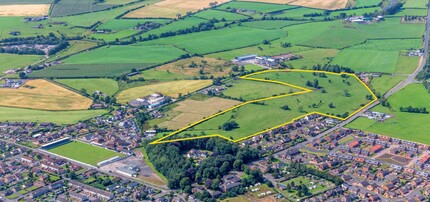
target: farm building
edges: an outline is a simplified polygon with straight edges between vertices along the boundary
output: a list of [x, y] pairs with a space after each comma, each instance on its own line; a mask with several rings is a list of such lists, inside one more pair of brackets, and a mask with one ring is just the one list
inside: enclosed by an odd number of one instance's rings
[[154, 93], [150, 95], [143, 98], [139, 98], [135, 100], [130, 101], [129, 104], [134, 107], [144, 107], [149, 109], [153, 109], [164, 104], [169, 102], [171, 98], [160, 93]]
[[236, 57], [236, 60], [240, 62], [244, 61], [251, 60], [255, 59], [257, 56], [258, 55], [252, 54], [248, 55], [245, 55]]

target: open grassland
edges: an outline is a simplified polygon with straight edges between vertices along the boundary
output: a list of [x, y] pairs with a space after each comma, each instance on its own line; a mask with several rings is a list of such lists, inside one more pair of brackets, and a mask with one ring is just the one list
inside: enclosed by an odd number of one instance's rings
[[94, 33], [89, 35], [89, 37], [94, 38], [100, 40], [109, 41], [113, 41], [123, 39], [136, 34], [140, 31], [136, 30], [133, 30], [131, 29], [129, 30], [122, 30], [110, 33]]
[[58, 124], [72, 124], [89, 119], [93, 117], [98, 116], [104, 114], [108, 112], [107, 110], [85, 110], [63, 111], [51, 111], [37, 110], [17, 108], [7, 107], [0, 107], [0, 121], [21, 122], [50, 122]]
[[23, 86], [18, 89], [2, 88], [0, 90], [1, 95], [0, 102], [1, 106], [17, 107], [33, 109], [52, 110], [79, 110], [88, 109], [93, 101], [81, 95], [54, 84], [45, 80], [31, 80], [26, 82]]
[[154, 63], [162, 63], [170, 61], [176, 59], [181, 55], [186, 53], [172, 46], [163, 46], [159, 45], [149, 46], [119, 46], [108, 46], [100, 48], [73, 56], [64, 60], [65, 64], [123, 64]]
[[309, 19], [309, 17], [304, 17], [305, 14], [314, 14], [312, 13], [323, 14], [325, 10], [317, 9], [302, 7], [297, 7], [299, 8], [285, 10], [277, 12], [271, 13], [270, 15], [274, 17], [282, 18], [284, 17], [298, 19]]
[[74, 40], [76, 41], [70, 41], [69, 44], [71, 45], [64, 50], [58, 53], [53, 57], [50, 58], [49, 61], [52, 61], [56, 59], [80, 52], [94, 47], [97, 46], [97, 43], [88, 41]]
[[[164, 0], [159, 2], [145, 7], [129, 13], [124, 17], [129, 18], [176, 18], [178, 14], [184, 15], [188, 12], [194, 12], [201, 9], [209, 8], [209, 4], [213, 2], [212, 0], [189, 0], [185, 3], [180, 0]], [[216, 3], [220, 4], [230, 1], [228, 0], [221, 0]]]
[[212, 80], [181, 80], [177, 81], [174, 81], [147, 85], [128, 89], [120, 92], [117, 97], [117, 101], [123, 104], [127, 103], [132, 100], [143, 97], [147, 96], [153, 93], [158, 92], [171, 97], [177, 98], [181, 95], [187, 95], [212, 84]]
[[[158, 67], [142, 71], [142, 73], [138, 75], [131, 77], [131, 79], [135, 79], [143, 77], [146, 80], [170, 80], [187, 79], [191, 79], [202, 76], [211, 77], [209, 76], [220, 77], [227, 76], [232, 70], [233, 64], [230, 62], [207, 57], [192, 57], [163, 65]], [[199, 71], [202, 70], [202, 72]]]
[[15, 68], [20, 68], [25, 67], [34, 63], [38, 62], [41, 58], [40, 56], [30, 55], [25, 55], [5, 54], [0, 54], [0, 75], [3, 75], [5, 71]]
[[269, 30], [272, 29], [278, 29], [286, 27], [292, 25], [301, 24], [306, 22], [300, 21], [295, 21], [277, 20], [263, 20], [261, 21], [256, 21], [246, 22], [242, 23], [243, 26]]
[[425, 0], [407, 0], [403, 7], [406, 8], [427, 8], [426, 4], [429, 2]]
[[381, 0], [354, 0], [353, 3], [352, 7], [358, 7], [371, 6], [375, 6], [380, 4], [381, 2]]
[[57, 79], [55, 81], [67, 86], [68, 86], [79, 91], [82, 89], [86, 89], [89, 94], [90, 94], [96, 91], [100, 91], [108, 95], [114, 95], [119, 89], [117, 81], [110, 79]]
[[348, 49], [374, 50], [385, 51], [399, 51], [411, 49], [415, 49], [414, 50], [422, 48], [423, 44], [422, 39], [386, 39], [384, 40], [367, 40], [365, 43], [354, 46]]
[[401, 11], [396, 13], [395, 16], [400, 16], [402, 17], [406, 15], [419, 16], [427, 16], [427, 9], [423, 8], [411, 8], [407, 9], [403, 8]]
[[351, 68], [355, 71], [360, 72], [374, 72], [393, 73], [396, 71], [398, 56], [399, 58], [399, 52], [395, 51], [388, 51], [366, 50], [353, 50], [345, 49], [340, 52], [334, 59], [332, 63], [335, 64], [340, 65]]
[[114, 6], [116, 6], [104, 3], [94, 3], [94, 1], [90, 0], [60, 0], [59, 2], [55, 3], [51, 11], [50, 15], [53, 17], [58, 17], [63, 16], [74, 15], [83, 13], [94, 12], [110, 8]]
[[375, 91], [381, 93], [381, 94], [385, 94], [387, 92], [401, 81], [407, 78], [407, 76], [401, 76], [399, 75], [395, 76], [387, 75], [383, 75], [380, 77], [376, 77], [372, 78], [370, 85]]
[[[320, 112], [324, 114], [331, 114], [337, 116], [350, 114], [354, 112], [362, 106], [370, 101], [364, 98], [371, 93], [354, 77], [349, 77], [341, 78], [341, 76], [326, 74], [324, 78], [309, 72], [267, 72], [254, 75], [250, 78], [267, 79], [284, 82], [304, 87], [307, 81], [313, 81], [317, 79], [321, 89], [294, 96], [281, 97], [262, 101], [258, 104], [249, 103], [206, 120], [174, 135], [168, 138], [173, 139], [184, 137], [219, 134], [229, 139], [237, 140], [259, 132], [285, 123], [304, 114], [312, 112]], [[218, 127], [229, 121], [235, 121], [239, 127], [232, 130], [223, 130]], [[285, 105], [288, 105], [290, 109], [286, 111], [280, 108]], [[266, 83], [259, 81], [255, 81], [263, 85]], [[322, 93], [321, 88], [327, 90]], [[253, 116], [250, 114], [258, 114], [258, 116]], [[333, 107], [328, 107], [331, 102]]]
[[258, 82], [247, 80], [233, 80], [225, 83], [228, 86], [227, 89], [223, 91], [223, 95], [237, 99], [242, 99], [246, 101], [249, 101], [268, 97], [296, 92], [297, 92], [297, 89], [290, 87], [282, 85], [271, 83], [262, 82]]
[[1, 5], [0, 3], [0, 16], [38, 16], [47, 15], [50, 7], [50, 4], [25, 4], [5, 5]]
[[249, 18], [248, 16], [238, 14], [219, 10], [205, 10], [194, 15], [194, 16], [207, 19], [209, 20], [213, 19], [222, 20], [232, 21], [241, 20]]
[[430, 144], [430, 136], [427, 134], [430, 129], [430, 114], [422, 114], [402, 112], [399, 111], [399, 107], [405, 107], [409, 106], [430, 108], [430, 95], [422, 84], [411, 84], [395, 94], [388, 99], [392, 107], [392, 110], [379, 105], [371, 110], [374, 111], [382, 112], [394, 115], [394, 117], [382, 122], [378, 122], [364, 118], [359, 118], [346, 127], [354, 128], [398, 138], [422, 143], [426, 144]]
[[51, 149], [48, 151], [58, 155], [62, 156], [81, 162], [95, 166], [100, 162], [117, 156], [125, 156], [123, 154], [92, 145], [76, 141], [74, 141]]
[[295, 6], [285, 5], [266, 3], [254, 2], [234, 1], [220, 6], [219, 5], [218, 9], [227, 10], [237, 9], [249, 11], [254, 11], [264, 13], [268, 13], [283, 10], [295, 8]]
[[400, 55], [398, 59], [395, 73], [400, 74], [409, 74], [413, 73], [418, 66], [420, 59], [420, 57], [401, 55]]
[[218, 112], [227, 109], [241, 103], [238, 101], [214, 97], [204, 100], [198, 100], [188, 99], [177, 104], [179, 105], [171, 110], [175, 111], [177, 115], [169, 118], [167, 121], [158, 124], [158, 126], [163, 128], [165, 127], [172, 130], [176, 130], [184, 127], [188, 125]]
[[234, 27], [232, 28], [226, 28], [212, 31], [208, 31], [176, 36], [174, 37], [163, 38], [146, 42], [140, 43], [145, 45], [164, 44], [169, 44], [174, 45], [178, 47], [183, 48], [190, 52], [200, 54], [205, 54], [239, 48], [259, 44], [264, 40], [273, 40], [281, 37], [285, 35], [285, 32], [282, 30], [265, 30], [243, 27]]
[[401, 23], [399, 18], [386, 18], [383, 22], [371, 24], [362, 24], [352, 23], [356, 30], [362, 34], [365, 38], [370, 39], [386, 39], [395, 38], [399, 39], [404, 38], [412, 38], [421, 39], [425, 29], [425, 24]]
[[339, 50], [333, 49], [311, 49], [303, 51], [299, 52], [294, 53], [303, 57], [303, 58], [286, 62], [289, 66], [297, 69], [302, 68], [306, 68], [311, 69], [312, 66], [318, 64], [325, 64], [330, 61], [330, 58], [332, 58], [336, 56], [339, 52]]

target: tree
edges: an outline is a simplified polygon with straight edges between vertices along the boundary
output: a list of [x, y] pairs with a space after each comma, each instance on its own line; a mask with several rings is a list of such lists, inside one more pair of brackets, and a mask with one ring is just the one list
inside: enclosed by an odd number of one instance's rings
[[240, 171], [242, 167], [243, 163], [243, 161], [239, 159], [235, 161], [234, 160], [233, 167], [234, 169]]
[[19, 71], [19, 77], [22, 79], [28, 78], [27, 77], [25, 73], [21, 71], [20, 73]]
[[329, 108], [335, 108], [334, 104], [333, 103], [329, 103]]
[[238, 123], [234, 121], [228, 121], [224, 123], [221, 127], [222, 130], [229, 131], [233, 130], [239, 127]]
[[88, 94], [86, 89], [84, 88], [83, 87], [80, 91], [83, 95], [87, 96], [90, 94]]
[[220, 168], [219, 170], [221, 174], [225, 175], [229, 172], [230, 168], [230, 166], [228, 162], [224, 162]]
[[281, 108], [281, 109], [286, 110], [291, 110], [288, 105], [283, 105]]

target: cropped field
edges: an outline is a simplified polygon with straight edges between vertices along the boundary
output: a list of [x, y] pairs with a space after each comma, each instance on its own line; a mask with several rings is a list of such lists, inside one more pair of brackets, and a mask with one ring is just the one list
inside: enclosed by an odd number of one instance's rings
[[[201, 9], [208, 8], [209, 4], [213, 2], [212, 0], [188, 0], [186, 4], [180, 0], [164, 0], [159, 2], [145, 7], [129, 13], [124, 17], [129, 18], [176, 18], [178, 14], [184, 15], [188, 12], [194, 12]], [[216, 3], [220, 4], [230, 1], [228, 0], [221, 0]]]
[[124, 156], [124, 154], [119, 153], [99, 147], [77, 141], [73, 141], [64, 145], [59, 146], [49, 150], [49, 152], [75, 160], [81, 162], [95, 166], [100, 162], [111, 158], [117, 156]]
[[118, 84], [115, 80], [109, 79], [59, 79], [55, 81], [75, 89], [79, 91], [82, 89], [86, 89], [89, 94], [90, 94], [96, 91], [100, 91], [108, 95], [114, 95], [119, 89]]
[[395, 94], [388, 99], [392, 107], [392, 111], [379, 105], [371, 110], [387, 113], [395, 116], [383, 122], [378, 122], [364, 118], [359, 118], [346, 127], [354, 128], [398, 138], [422, 143], [426, 144], [430, 144], [430, 138], [427, 131], [430, 131], [430, 125], [428, 124], [430, 120], [430, 114], [423, 114], [399, 112], [399, 107], [401, 106], [426, 107], [428, 110], [430, 107], [430, 95], [422, 84], [411, 84]]
[[53, 17], [59, 17], [63, 16], [74, 15], [83, 13], [99, 11], [113, 7], [114, 5], [107, 4], [103, 3], [94, 3], [94, 1], [84, 0], [60, 0], [58, 3], [54, 4], [50, 14]]
[[28, 55], [24, 55], [6, 54], [0, 54], [0, 75], [3, 75], [5, 71], [15, 68], [20, 68], [25, 67], [34, 63], [35, 63], [41, 59], [41, 57], [40, 56]]
[[0, 16], [38, 16], [47, 15], [50, 7], [50, 4], [22, 4], [8, 5], [4, 5], [0, 4]]
[[340, 52], [334, 59], [332, 63], [340, 65], [351, 68], [358, 72], [374, 72], [393, 73], [396, 71], [397, 61], [399, 56], [399, 52], [395, 51], [387, 51], [365, 50], [351, 50], [345, 49]]
[[[342, 78], [336, 75], [326, 74], [326, 77], [315, 76], [310, 72], [268, 72], [260, 74], [253, 75], [252, 78], [267, 79], [289, 83], [295, 85], [304, 86], [307, 80], [313, 81], [317, 78], [320, 87], [325, 89], [326, 93], [313, 89], [314, 91], [298, 95], [283, 97], [261, 101], [262, 104], [256, 104], [250, 103], [206, 120], [192, 127], [180, 132], [168, 138], [174, 139], [184, 137], [218, 134], [233, 140], [237, 140], [289, 121], [301, 115], [315, 111], [340, 116], [340, 114], [350, 114], [354, 112], [362, 106], [370, 101], [365, 98], [370, 92], [356, 79], [352, 77], [346, 78]], [[238, 128], [226, 131], [218, 128], [228, 121], [234, 121], [238, 124]], [[289, 105], [290, 110], [284, 110], [280, 108], [285, 105]], [[334, 108], [329, 108], [329, 103], [333, 103]], [[347, 90], [349, 96], [344, 96]], [[265, 85], [265, 82], [256, 82]], [[255, 117], [251, 114], [259, 114]]]
[[192, 53], [205, 54], [239, 48], [254, 45], [259, 44], [263, 42], [263, 40], [273, 40], [280, 37], [285, 35], [285, 32], [282, 30], [264, 30], [251, 28], [241, 27], [234, 27], [232, 28], [226, 28], [212, 31], [208, 31], [176, 36], [174, 37], [163, 38], [146, 42], [140, 43], [145, 45], [166, 44], [174, 45], [178, 47], [183, 48]]
[[0, 107], [0, 121], [21, 122], [50, 122], [58, 124], [72, 124], [89, 119], [93, 117], [98, 116], [104, 114], [108, 112], [108, 110], [84, 110], [62, 111], [49, 111], [39, 110], [27, 109], [8, 107]]
[[54, 110], [79, 110], [88, 109], [93, 101], [81, 95], [54, 84], [45, 80], [30, 80], [18, 89], [0, 88], [0, 92], [2, 95], [0, 99], [0, 106], [16, 107], [33, 109]]
[[[233, 64], [230, 62], [225, 61], [207, 57], [192, 57], [163, 65], [158, 67], [142, 71], [142, 73], [138, 75], [131, 77], [131, 79], [136, 79], [142, 77], [146, 80], [170, 80], [191, 79], [202, 76], [211, 77], [209, 76], [220, 77], [227, 76], [231, 71]], [[199, 71], [202, 70], [203, 74]]]
[[214, 97], [204, 100], [198, 100], [188, 99], [177, 104], [179, 105], [171, 110], [175, 112], [172, 114], [177, 114], [176, 116], [170, 117], [165, 121], [157, 125], [163, 128], [165, 127], [172, 130], [176, 130], [184, 127], [199, 120], [209, 116], [223, 110], [225, 110], [236, 105], [241, 103], [238, 101], [232, 100]]
[[49, 4], [53, 3], [54, 0], [1, 0], [0, 3], [0, 5], [5, 4], [10, 4], [8, 5], [13, 4]]
[[132, 100], [149, 95], [156, 92], [162, 93], [162, 94], [176, 98], [180, 95], [185, 95], [196, 91], [212, 84], [212, 80], [181, 80], [177, 81], [174, 81], [148, 85], [127, 89], [120, 92], [117, 96], [117, 102], [123, 104], [127, 103]]

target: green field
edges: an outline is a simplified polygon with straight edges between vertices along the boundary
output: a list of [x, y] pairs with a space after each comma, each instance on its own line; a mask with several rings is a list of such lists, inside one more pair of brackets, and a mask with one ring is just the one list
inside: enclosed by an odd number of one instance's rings
[[278, 29], [286, 27], [292, 25], [301, 24], [306, 22], [302, 21], [295, 21], [277, 20], [262, 20], [260, 21], [256, 21], [246, 22], [242, 23], [243, 26], [255, 28], [271, 30], [269, 29]]
[[222, 92], [226, 96], [247, 101], [264, 98], [274, 96], [272, 95], [277, 95], [295, 92], [299, 91], [297, 89], [282, 85], [269, 83], [264, 83], [247, 80], [233, 80], [226, 82], [226, 85], [231, 86]]
[[388, 99], [392, 107], [392, 111], [379, 105], [372, 109], [374, 111], [382, 112], [394, 115], [394, 117], [383, 122], [379, 122], [365, 118], [359, 118], [346, 127], [354, 128], [402, 139], [419, 142], [426, 144], [430, 144], [430, 136], [428, 136], [428, 132], [430, 129], [429, 120], [430, 122], [430, 114], [419, 114], [415, 113], [399, 112], [399, 106], [405, 107], [409, 106], [430, 108], [430, 95], [422, 84], [411, 84]]
[[107, 110], [90, 110], [68, 111], [51, 111], [35, 110], [18, 108], [6, 107], [0, 107], [0, 121], [21, 122], [50, 122], [60, 124], [72, 124], [89, 119], [96, 116], [104, 114], [108, 112]]
[[43, 77], [48, 78], [52, 77], [57, 78], [86, 77], [113, 77], [128, 73], [134, 68], [140, 69], [157, 64], [160, 64], [177, 59], [180, 55], [185, 54], [185, 52], [172, 46], [155, 45], [153, 46], [106, 46], [87, 52], [72, 56], [64, 60], [65, 64], [57, 65], [40, 71], [36, 71], [28, 76], [33, 77]]
[[332, 63], [335, 64], [340, 65], [351, 68], [355, 71], [360, 72], [374, 72], [393, 73], [396, 71], [397, 61], [400, 54], [396, 51], [388, 51], [366, 50], [355, 50], [345, 49], [340, 52], [334, 59]]
[[131, 29], [135, 27], [139, 24], [142, 24], [146, 22], [153, 22], [163, 24], [170, 22], [170, 20], [164, 19], [113, 19], [105, 22], [96, 28], [99, 29], [108, 29], [116, 31], [123, 30]]
[[273, 40], [281, 37], [286, 33], [281, 30], [264, 30], [251, 28], [241, 27], [234, 27], [232, 28], [227, 28], [211, 31], [201, 32], [178, 36], [159, 39], [141, 43], [144, 45], [167, 44], [175, 45], [177, 47], [183, 48], [190, 52], [200, 54], [205, 54], [239, 48], [254, 45], [259, 44], [263, 42], [263, 40]]
[[117, 81], [110, 79], [59, 79], [55, 81], [75, 89], [76, 90], [86, 89], [89, 94], [90, 94], [96, 91], [100, 91], [108, 95], [114, 95], [119, 89]]
[[374, 77], [371, 81], [370, 86], [377, 92], [384, 94], [389, 90], [399, 83], [401, 81], [407, 78], [407, 76], [399, 76], [401, 75], [395, 76], [387, 75], [383, 75], [380, 77]]
[[[313, 81], [317, 79], [320, 86], [326, 90], [325, 94], [319, 90], [304, 94], [261, 101], [265, 105], [259, 104], [247, 104], [205, 121], [173, 136], [169, 138], [175, 139], [180, 137], [184, 137], [217, 134], [236, 140], [284, 123], [304, 114], [311, 112], [329, 113], [338, 116], [345, 113], [349, 114], [352, 113], [362, 105], [369, 102], [365, 97], [370, 94], [360, 82], [354, 78], [342, 78], [339, 76], [327, 74], [325, 78], [313, 75], [312, 73], [296, 72], [268, 72], [252, 76], [252, 78], [268, 79], [277, 81], [286, 82], [296, 85], [305, 86], [306, 81]], [[243, 92], [235, 92], [242, 96], [248, 96], [252, 98], [260, 97], [269, 94], [273, 95], [279, 93], [273, 88], [265, 88], [266, 83], [255, 81], [261, 85], [258, 89], [263, 89], [264, 93], [258, 91], [247, 95]], [[222, 124], [233, 120], [238, 123], [239, 127], [232, 130], [226, 131], [219, 128]], [[290, 110], [284, 110], [280, 108], [285, 105], [289, 105]], [[345, 97], [345, 89], [349, 92], [349, 97]], [[243, 91], [239, 84], [237, 91]], [[328, 107], [331, 102], [335, 108]], [[229, 90], [234, 91], [234, 84]], [[289, 90], [284, 93], [289, 93]]]
[[383, 22], [371, 24], [362, 24], [352, 23], [352, 24], [356, 31], [360, 32], [365, 38], [370, 39], [386, 39], [395, 38], [399, 39], [404, 38], [412, 38], [421, 39], [425, 29], [425, 24], [411, 24], [401, 23], [398, 18], [386, 18]]
[[146, 37], [152, 34], [153, 35], [159, 35], [163, 33], [170, 32], [174, 32], [188, 28], [196, 27], [201, 23], [207, 23], [208, 21], [209, 20], [198, 18], [199, 17], [194, 17], [190, 16], [192, 17], [187, 17], [181, 20], [177, 21], [173, 21], [157, 29], [151, 30], [142, 34], [141, 36], [144, 37]]
[[251, 11], [255, 11], [263, 13], [268, 13], [287, 9], [296, 8], [297, 6], [284, 5], [276, 4], [272, 4], [253, 2], [242, 2], [235, 1], [219, 6], [218, 9], [226, 10], [237, 9], [241, 9]]
[[238, 14], [234, 13], [217, 10], [205, 10], [207, 11], [200, 12], [194, 15], [194, 16], [202, 18], [209, 20], [214, 19], [219, 20], [234, 21], [241, 20], [249, 18], [248, 16]]
[[88, 41], [82, 41], [78, 40], [76, 41], [70, 41], [69, 44], [70, 44], [65, 50], [61, 51], [54, 56], [50, 57], [51, 58], [47, 61], [52, 61], [63, 57], [83, 51], [97, 46], [97, 43]]
[[50, 148], [49, 152], [75, 160], [95, 166], [100, 162], [111, 158], [117, 156], [124, 156], [124, 154], [119, 153], [99, 147], [76, 141], [74, 141], [51, 149]]
[[410, 56], [400, 55], [397, 62], [396, 73], [399, 74], [410, 74], [414, 72], [417, 68], [419, 63], [420, 58], [415, 56]]
[[74, 15], [83, 13], [92, 12], [103, 10], [113, 7], [114, 5], [99, 3], [95, 4], [94, 1], [86, 0], [60, 0], [58, 3], [54, 4], [54, 5], [51, 10], [50, 15], [53, 17], [58, 17], [70, 15]]
[[373, 6], [377, 5], [381, 3], [381, 0], [355, 0], [354, 3], [354, 7], [360, 7], [369, 6]]
[[[296, 186], [301, 185], [305, 185], [309, 188], [315, 186], [315, 188], [312, 188], [309, 192], [313, 195], [319, 193], [324, 192], [330, 189], [335, 186], [333, 184], [329, 182], [324, 180], [326, 184], [320, 184], [319, 185], [318, 180], [312, 180], [311, 178], [303, 176], [299, 176], [292, 179], [290, 179], [281, 183], [282, 184], [286, 186], [292, 183], [293, 182]], [[303, 197], [304, 196], [300, 197], [298, 195], [298, 191], [293, 191], [293, 190], [289, 192], [287, 190], [285, 191], [281, 191], [285, 197], [291, 200], [298, 200], [298, 199]], [[313, 182], [316, 184], [311, 184], [311, 182]]]
[[6, 54], [0, 54], [0, 75], [4, 75], [4, 72], [11, 69], [16, 68], [22, 68], [37, 62], [41, 60], [41, 56], [33, 55], [24, 55]]
[[309, 14], [316, 13], [323, 14], [324, 12], [324, 10], [310, 8], [300, 7], [299, 8], [286, 10], [272, 14], [271, 16], [279, 18], [284, 18], [303, 19], [309, 19], [309, 17], [304, 17], [305, 14]]
[[426, 0], [407, 0], [403, 7], [406, 8], [427, 8], [426, 4], [429, 2]]
[[423, 8], [411, 8], [407, 9], [403, 9], [399, 12], [394, 15], [398, 16], [402, 16], [402, 17], [406, 15], [419, 16], [427, 16], [427, 9]]

